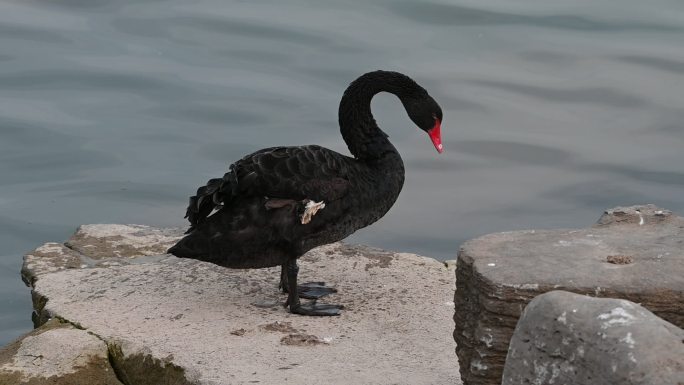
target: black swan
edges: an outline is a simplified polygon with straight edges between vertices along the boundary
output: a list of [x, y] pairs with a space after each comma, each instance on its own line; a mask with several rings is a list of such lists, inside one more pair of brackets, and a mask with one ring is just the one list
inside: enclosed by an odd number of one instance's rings
[[312, 248], [344, 239], [352, 233], [377, 221], [388, 211], [398, 197], [404, 183], [404, 167], [401, 157], [384, 132], [377, 126], [369, 106], [374, 95], [384, 91], [397, 95], [412, 121], [429, 136], [438, 152], [442, 152], [441, 133], [442, 110], [428, 92], [407, 76], [397, 72], [375, 71], [363, 75], [351, 83], [344, 93], [339, 106], [339, 122], [341, 133], [353, 158], [316, 145], [266, 148], [248, 155], [231, 165], [229, 170], [222, 178], [212, 179], [191, 197], [186, 216], [191, 224], [186, 236], [167, 252], [179, 257], [197, 259], [230, 268], [262, 268], [281, 265], [281, 289], [289, 294], [286, 304], [291, 313], [316, 316], [339, 315], [343, 306], [300, 302], [300, 298], [318, 298], [336, 291], [320, 282], [297, 286], [297, 259]]

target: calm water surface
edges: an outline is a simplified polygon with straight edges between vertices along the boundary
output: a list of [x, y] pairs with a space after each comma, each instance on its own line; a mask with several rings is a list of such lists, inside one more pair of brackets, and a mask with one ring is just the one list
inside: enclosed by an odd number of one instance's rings
[[414, 128], [394, 96], [380, 94], [372, 103], [378, 123], [388, 132], [406, 160], [407, 180], [397, 204], [381, 221], [348, 240], [445, 259], [455, 258], [460, 242], [483, 233], [515, 229], [585, 226], [595, 221], [605, 207], [651, 202], [684, 214], [684, 50], [684, 3], [678, 0], [553, 2], [488, 0], [434, 1], [274, 1], [7, 0], [0, 3], [0, 274], [0, 346], [30, 328], [31, 296], [18, 277], [22, 254], [47, 241], [62, 241], [82, 223], [139, 223], [160, 226], [182, 226], [186, 198], [201, 183], [224, 172], [229, 163], [244, 154], [266, 146], [316, 143], [346, 152], [337, 127], [337, 105], [344, 87], [359, 74], [379, 68], [406, 72], [425, 86], [444, 108], [445, 153], [438, 157], [427, 137]]

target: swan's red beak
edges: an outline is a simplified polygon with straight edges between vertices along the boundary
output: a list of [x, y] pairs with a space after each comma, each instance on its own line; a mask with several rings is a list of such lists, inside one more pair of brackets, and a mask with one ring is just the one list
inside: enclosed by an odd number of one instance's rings
[[435, 119], [435, 124], [433, 128], [427, 131], [436, 149], [439, 153], [443, 153], [443, 147], [441, 137], [441, 122], [439, 119]]

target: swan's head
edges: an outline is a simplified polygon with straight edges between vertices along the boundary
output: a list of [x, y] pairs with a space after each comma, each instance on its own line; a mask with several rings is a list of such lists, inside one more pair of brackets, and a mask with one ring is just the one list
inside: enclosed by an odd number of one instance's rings
[[441, 124], [443, 117], [441, 108], [433, 98], [424, 90], [417, 95], [402, 101], [410, 118], [417, 126], [428, 134], [437, 151], [442, 154], [443, 148], [441, 137]]

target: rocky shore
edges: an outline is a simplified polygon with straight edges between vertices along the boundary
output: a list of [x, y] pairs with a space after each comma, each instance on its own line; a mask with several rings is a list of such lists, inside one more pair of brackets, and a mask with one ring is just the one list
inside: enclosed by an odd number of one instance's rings
[[35, 384], [76, 385], [217, 384], [382, 384], [521, 385], [684, 384], [684, 218], [651, 204], [606, 210], [595, 225], [582, 229], [530, 230], [490, 234], [468, 241], [460, 249], [457, 262], [442, 263], [430, 258], [338, 243], [314, 249], [300, 259], [302, 281], [324, 281], [340, 291], [324, 300], [346, 306], [340, 317], [305, 317], [289, 314], [282, 305], [286, 296], [278, 291], [280, 269], [232, 270], [199, 261], [176, 258], [164, 252], [182, 236], [180, 230], [133, 225], [84, 225], [65, 243], [48, 243], [25, 255], [22, 278], [32, 288], [35, 330], [0, 350], [0, 385]]

